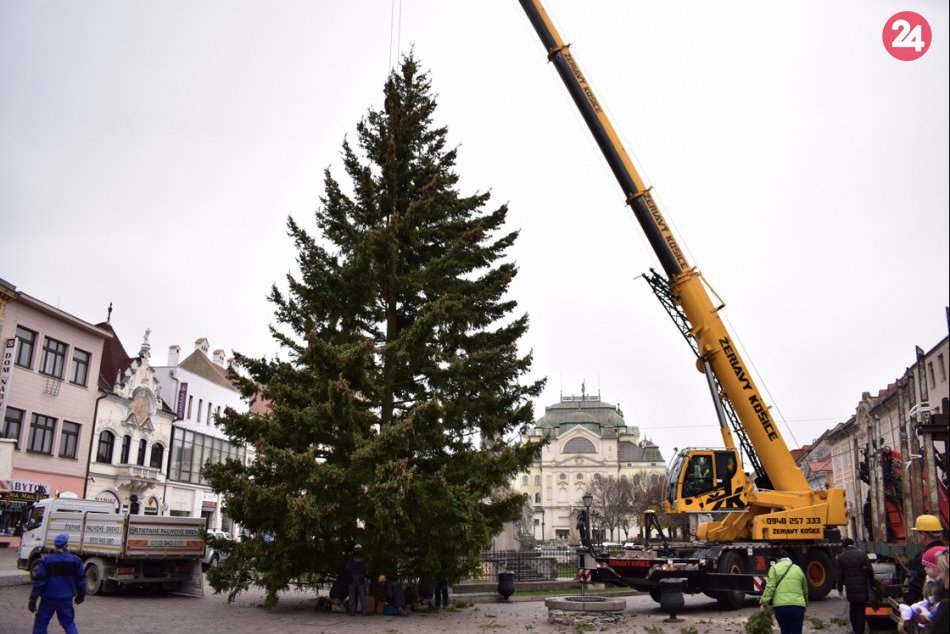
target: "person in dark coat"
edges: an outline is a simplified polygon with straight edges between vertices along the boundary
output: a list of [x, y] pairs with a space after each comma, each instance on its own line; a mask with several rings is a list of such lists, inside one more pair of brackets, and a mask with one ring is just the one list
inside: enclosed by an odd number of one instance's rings
[[354, 616], [358, 599], [364, 616], [370, 615], [365, 586], [368, 574], [367, 563], [362, 551], [361, 545], [355, 544], [351, 555], [347, 561], [345, 571], [349, 584], [347, 603], [347, 612]]
[[[55, 613], [60, 624], [67, 634], [79, 634], [74, 621], [75, 616], [73, 602], [77, 605], [85, 600], [85, 573], [83, 563], [79, 557], [67, 551], [69, 536], [65, 534], [59, 534], [54, 539], [55, 553], [44, 556], [36, 567], [34, 575], [35, 579], [28, 605], [29, 611], [35, 614], [33, 634], [46, 634], [49, 623]], [[36, 603], [39, 597], [43, 598], [37, 611]]]
[[909, 566], [909, 572], [902, 602], [909, 605], [919, 602], [923, 597], [923, 589], [926, 579], [926, 572], [923, 565], [922, 558], [923, 553], [936, 546], [946, 546], [942, 540], [943, 528], [938, 518], [933, 515], [921, 515], [916, 518], [915, 526], [912, 530], [916, 532], [917, 542], [922, 548], [921, 552], [914, 558]]
[[873, 579], [873, 570], [867, 554], [855, 547], [854, 541], [846, 537], [842, 542], [844, 549], [837, 557], [839, 571], [837, 585], [837, 589], [840, 596], [844, 588], [849, 606], [849, 620], [854, 634], [864, 634], [865, 630], [866, 616], [865, 607], [871, 598], [869, 594], [869, 586]]

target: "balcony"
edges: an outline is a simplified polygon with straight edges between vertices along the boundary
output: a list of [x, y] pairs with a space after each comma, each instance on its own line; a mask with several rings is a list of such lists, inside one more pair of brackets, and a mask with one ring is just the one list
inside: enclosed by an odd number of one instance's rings
[[132, 493], [141, 492], [153, 485], [163, 482], [161, 470], [157, 468], [153, 468], [140, 465], [119, 465], [116, 470], [116, 486], [121, 487], [128, 486]]

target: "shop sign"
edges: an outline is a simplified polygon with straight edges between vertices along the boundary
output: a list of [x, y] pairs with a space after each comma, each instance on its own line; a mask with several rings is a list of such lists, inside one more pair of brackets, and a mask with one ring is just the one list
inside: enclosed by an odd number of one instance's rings
[[144, 514], [147, 515], [157, 516], [159, 508], [158, 506], [158, 502], [156, 498], [150, 498], [147, 502], [145, 507]]
[[202, 501], [202, 510], [207, 510], [214, 511], [217, 507], [217, 503], [213, 501]]
[[13, 364], [15, 355], [16, 338], [9, 338], [4, 343], [2, 352], [0, 352], [0, 414], [3, 414], [5, 401], [10, 388]]

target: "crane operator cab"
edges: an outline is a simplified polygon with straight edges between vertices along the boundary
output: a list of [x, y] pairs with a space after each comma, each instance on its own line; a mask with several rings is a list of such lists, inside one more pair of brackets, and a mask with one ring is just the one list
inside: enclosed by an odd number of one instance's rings
[[744, 494], [752, 484], [739, 467], [741, 465], [737, 449], [682, 449], [674, 456], [670, 469], [666, 504], [668, 512], [699, 512], [741, 510], [746, 506]]

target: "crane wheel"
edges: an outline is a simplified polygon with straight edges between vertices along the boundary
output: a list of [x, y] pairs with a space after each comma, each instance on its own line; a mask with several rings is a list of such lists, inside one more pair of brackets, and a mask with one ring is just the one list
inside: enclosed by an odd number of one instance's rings
[[820, 549], [809, 549], [805, 555], [802, 567], [808, 583], [808, 596], [809, 600], [815, 601], [824, 599], [835, 585], [836, 579], [836, 572], [835, 563], [827, 551]]
[[[722, 553], [719, 558], [718, 565], [718, 572], [722, 574], [747, 574], [751, 571], [748, 562], [741, 552], [729, 550]], [[710, 593], [719, 603], [724, 609], [736, 610], [742, 607], [745, 601], [746, 593], [739, 591], [718, 591], [720, 592]]]

